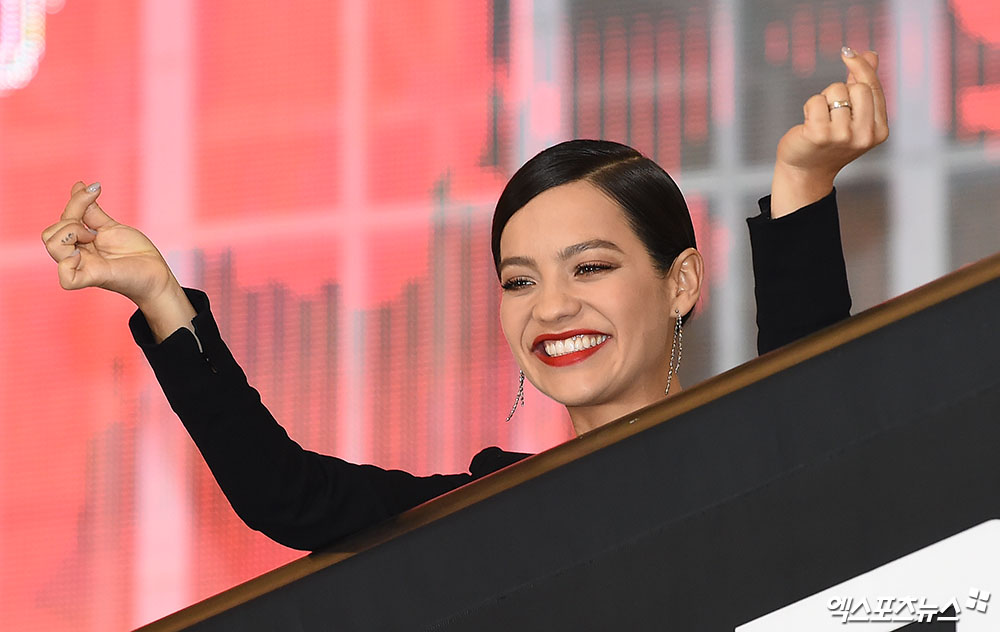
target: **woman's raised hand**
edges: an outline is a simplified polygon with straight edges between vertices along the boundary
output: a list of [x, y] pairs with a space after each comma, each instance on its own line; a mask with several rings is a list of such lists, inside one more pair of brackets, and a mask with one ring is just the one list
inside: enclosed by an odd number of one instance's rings
[[73, 290], [88, 287], [98, 287], [122, 294], [134, 302], [144, 313], [159, 341], [180, 327], [189, 326], [194, 311], [162, 256], [150, 240], [136, 229], [116, 222], [103, 211], [97, 202], [102, 188], [96, 183], [86, 187], [82, 181], [73, 185], [70, 198], [58, 222], [45, 229], [41, 236], [49, 255], [58, 263], [58, 278], [63, 289]]
[[842, 52], [842, 59], [848, 70], [847, 83], [834, 83], [807, 101], [804, 107], [804, 122], [790, 129], [778, 144], [772, 189], [771, 218], [783, 216], [820, 199], [830, 192], [835, 177], [844, 166], [887, 139], [889, 134], [884, 93], [877, 76], [878, 56], [872, 51], [858, 54], [846, 46]]
[[88, 287], [99, 287], [122, 294], [138, 305], [147, 303], [167, 288], [172, 276], [166, 262], [149, 239], [138, 230], [114, 221], [98, 206], [97, 199], [101, 192], [99, 183], [87, 187], [80, 181], [73, 185], [70, 198], [58, 222], [43, 230], [42, 237], [49, 255], [58, 263], [58, 278], [63, 289], [73, 290]]

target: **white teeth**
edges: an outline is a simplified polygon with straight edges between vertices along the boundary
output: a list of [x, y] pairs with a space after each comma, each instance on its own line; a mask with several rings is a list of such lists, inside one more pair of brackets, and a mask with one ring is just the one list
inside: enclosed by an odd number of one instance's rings
[[602, 343], [609, 338], [605, 335], [579, 335], [565, 340], [545, 341], [543, 345], [546, 354], [551, 357], [555, 357], [582, 350], [593, 347]]

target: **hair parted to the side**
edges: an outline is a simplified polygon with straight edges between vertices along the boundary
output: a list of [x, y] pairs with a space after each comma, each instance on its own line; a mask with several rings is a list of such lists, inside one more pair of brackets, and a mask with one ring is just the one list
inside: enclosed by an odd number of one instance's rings
[[687, 248], [697, 248], [691, 217], [681, 192], [671, 177], [656, 163], [629, 146], [607, 140], [571, 140], [547, 148], [526, 162], [510, 179], [497, 202], [492, 224], [492, 253], [499, 276], [501, 234], [509, 219], [535, 197], [548, 189], [573, 182], [586, 180], [600, 189], [621, 207], [630, 226], [644, 245], [659, 272], [665, 275], [677, 256]]

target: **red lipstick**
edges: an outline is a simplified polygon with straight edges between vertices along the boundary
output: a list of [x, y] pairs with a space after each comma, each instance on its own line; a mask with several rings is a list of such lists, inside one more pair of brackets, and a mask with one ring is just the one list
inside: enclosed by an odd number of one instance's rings
[[564, 340], [581, 335], [606, 336], [608, 335], [598, 331], [578, 329], [554, 334], [544, 334], [537, 337], [533, 342], [532, 351], [541, 361], [550, 366], [559, 367], [575, 364], [589, 357], [599, 350], [607, 340], [588, 348], [554, 357], [550, 356], [545, 352], [544, 342], [554, 340]]

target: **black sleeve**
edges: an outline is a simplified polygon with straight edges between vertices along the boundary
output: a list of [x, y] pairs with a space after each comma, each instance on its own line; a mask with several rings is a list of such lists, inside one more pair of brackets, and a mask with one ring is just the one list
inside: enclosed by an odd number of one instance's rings
[[248, 526], [293, 549], [316, 550], [343, 536], [383, 520], [462, 485], [473, 478], [468, 474], [418, 477], [402, 471], [355, 464], [302, 449], [273, 418], [222, 340], [203, 291], [185, 290], [198, 315], [192, 320], [202, 351], [191, 331], [183, 327], [157, 345], [144, 316], [136, 311], [129, 323], [134, 339], [144, 353], [171, 406], [185, 426], [235, 511]]
[[761, 199], [759, 203], [761, 214], [747, 220], [750, 231], [757, 312], [758, 338], [758, 353], [763, 354], [850, 316], [851, 301], [841, 240], [835, 190], [824, 198], [777, 220], [770, 217], [770, 196]]

